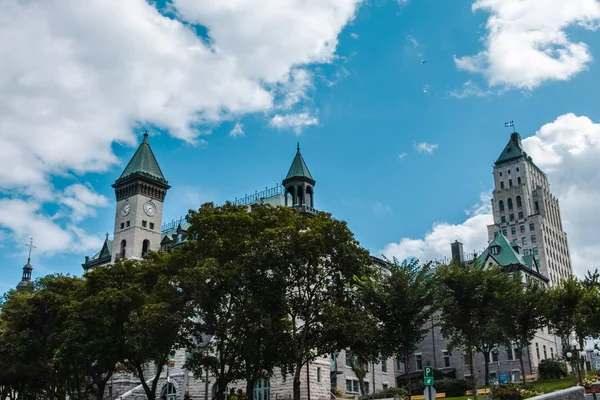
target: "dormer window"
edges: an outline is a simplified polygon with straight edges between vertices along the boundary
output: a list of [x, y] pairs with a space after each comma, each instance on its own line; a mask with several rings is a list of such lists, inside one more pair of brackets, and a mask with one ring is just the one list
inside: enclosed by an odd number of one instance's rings
[[490, 251], [492, 255], [498, 255], [500, 252], [500, 246], [496, 245], [492, 246], [491, 245]]

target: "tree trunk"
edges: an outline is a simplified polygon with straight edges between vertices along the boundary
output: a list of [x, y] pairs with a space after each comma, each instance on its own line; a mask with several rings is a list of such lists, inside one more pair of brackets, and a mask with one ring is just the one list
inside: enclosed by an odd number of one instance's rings
[[474, 400], [477, 400], [477, 381], [475, 377], [474, 370], [474, 361], [473, 352], [471, 348], [468, 349], [469, 355], [469, 365], [472, 383], [473, 396]]
[[104, 380], [100, 380], [102, 381], [96, 383], [97, 385], [98, 391], [96, 395], [96, 400], [103, 400], [106, 383]]
[[409, 374], [410, 370], [409, 366], [410, 356], [406, 356], [404, 361], [405, 363], [405, 372], [407, 376], [407, 386], [409, 390], [409, 396], [411, 395], [410, 391], [410, 387], [411, 383], [410, 376]]
[[254, 386], [256, 379], [257, 378], [252, 377], [251, 378], [247, 378], [246, 383], [246, 399], [249, 400], [254, 400]]
[[302, 363], [297, 363], [296, 365], [296, 369], [294, 373], [293, 386], [293, 400], [300, 400], [301, 394], [300, 390], [301, 388], [301, 383], [300, 379], [301, 373]]
[[519, 353], [520, 364], [521, 368], [522, 379], [522, 383], [525, 384], [526, 382], [525, 370], [523, 357], [523, 353], [522, 348]]
[[485, 386], [489, 386], [489, 369], [490, 357], [490, 353], [488, 352], [482, 352], [482, 353], [484, 357], [484, 372], [485, 376], [484, 380]]

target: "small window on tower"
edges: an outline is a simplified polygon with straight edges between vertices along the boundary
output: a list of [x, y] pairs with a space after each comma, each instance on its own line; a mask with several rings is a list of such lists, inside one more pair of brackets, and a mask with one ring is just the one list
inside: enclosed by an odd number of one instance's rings
[[523, 212], [518, 212], [518, 218], [520, 219], [524, 218], [524, 216]]
[[120, 225], [120, 229], [124, 229], [125, 225], [125, 223], [121, 223]]
[[150, 230], [154, 230], [154, 223], [150, 222], [152, 223], [149, 223], [149, 228]]
[[502, 176], [502, 172], [499, 172], [499, 176]]
[[514, 214], [510, 214], [510, 221], [514, 221]]
[[521, 177], [518, 177], [517, 180], [518, 185], [521, 185], [522, 181], [521, 182]]
[[504, 182], [502, 181], [500, 182], [501, 188], [502, 189], [504, 189]]
[[512, 179], [509, 179], [509, 187], [512, 187], [513, 186], [512, 181]]
[[142, 227], [146, 228], [147, 226], [147, 221], [143, 220], [142, 223]]
[[521, 225], [520, 228], [520, 232], [523, 233], [524, 233], [526, 229], [525, 230], [525, 225]]
[[129, 227], [130, 227], [130, 221], [128, 221], [130, 220], [126, 221], [126, 226]]
[[501, 216], [501, 223], [506, 223], [506, 218], [503, 214], [503, 216]]
[[511, 174], [511, 170], [509, 168], [508, 173], [509, 174]]
[[502, 232], [504, 236], [507, 236], [507, 230], [505, 229], [503, 229]]

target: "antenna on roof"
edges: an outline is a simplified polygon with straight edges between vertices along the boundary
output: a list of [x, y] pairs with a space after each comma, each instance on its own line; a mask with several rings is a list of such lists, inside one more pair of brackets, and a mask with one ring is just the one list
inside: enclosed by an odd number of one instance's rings
[[27, 247], [29, 247], [28, 262], [29, 263], [30, 263], [31, 255], [33, 249], [37, 247], [33, 245], [33, 238], [30, 238], [30, 243], [25, 245]]

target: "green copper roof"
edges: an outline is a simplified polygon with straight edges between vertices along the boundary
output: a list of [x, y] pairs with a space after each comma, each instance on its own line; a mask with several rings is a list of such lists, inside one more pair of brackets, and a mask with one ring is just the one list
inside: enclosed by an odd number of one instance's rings
[[300, 152], [300, 148], [298, 143], [297, 152], [291, 166], [286, 177], [286, 180], [291, 178], [302, 177], [307, 178], [314, 181], [314, 180]]
[[150, 146], [147, 133], [145, 133], [141, 144], [122, 173], [119, 179], [123, 179], [131, 175], [138, 173], [149, 176], [162, 182], [166, 182], [166, 181]]
[[526, 155], [521, 146], [521, 141], [520, 137], [518, 133], [513, 133], [508, 143], [505, 147], [498, 159], [497, 158], [496, 164], [500, 164], [509, 161], [515, 160], [525, 155]]
[[[479, 261], [482, 266], [489, 254], [501, 267], [506, 267], [519, 264], [525, 266], [529, 266], [521, 254], [517, 253], [506, 237], [501, 232], [490, 244], [486, 250], [479, 256]], [[499, 250], [498, 254], [494, 254], [491, 250], [494, 246], [499, 246]], [[515, 242], [513, 242], [515, 246], [519, 245]]]

